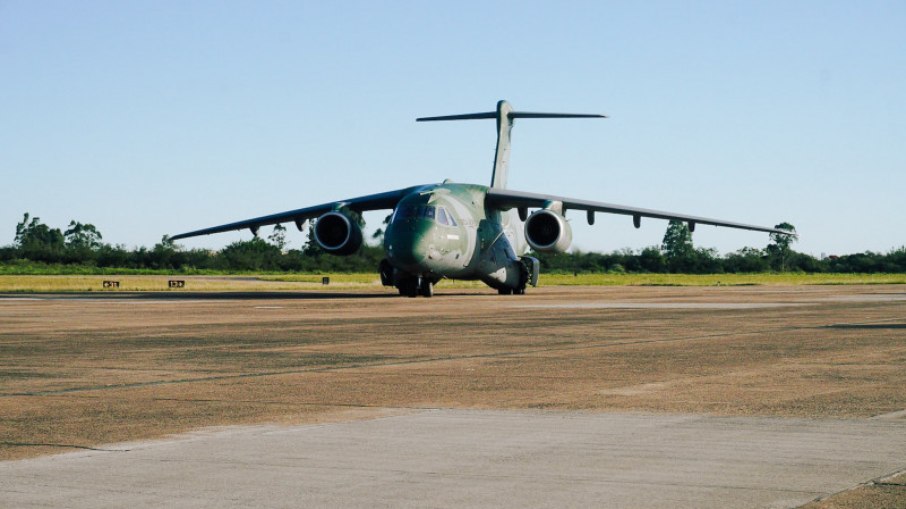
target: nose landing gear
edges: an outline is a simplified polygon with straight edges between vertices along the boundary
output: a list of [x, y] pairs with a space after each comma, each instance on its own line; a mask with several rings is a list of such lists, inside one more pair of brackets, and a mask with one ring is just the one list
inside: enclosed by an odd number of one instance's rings
[[413, 276], [395, 271], [386, 260], [381, 263], [380, 269], [381, 281], [384, 286], [393, 286], [397, 288], [400, 295], [414, 298], [420, 295], [426, 297], [432, 297], [434, 294], [434, 285], [438, 280], [422, 276]]
[[400, 295], [406, 296], [414, 298], [420, 295], [424, 297], [432, 297], [434, 294], [434, 282], [427, 278], [423, 277], [414, 277], [400, 280], [397, 286]]
[[381, 282], [383, 286], [392, 286], [397, 288], [401, 296], [415, 297], [422, 295], [429, 297], [433, 295], [433, 285], [431, 281], [425, 278], [413, 276], [403, 273], [395, 269], [387, 259], [383, 259], [379, 265], [379, 271]]

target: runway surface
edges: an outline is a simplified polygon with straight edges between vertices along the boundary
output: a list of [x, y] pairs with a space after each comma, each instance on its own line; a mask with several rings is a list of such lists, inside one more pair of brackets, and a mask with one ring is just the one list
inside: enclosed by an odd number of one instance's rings
[[459, 506], [732, 507], [792, 507], [845, 490], [812, 508], [906, 507], [906, 476], [884, 477], [906, 469], [906, 294], [900, 286], [688, 287], [554, 287], [511, 298], [455, 290], [432, 299], [405, 299], [368, 290], [327, 295], [298, 292], [40, 294], [0, 296], [0, 507], [140, 507]]
[[287, 427], [267, 426], [236, 427], [186, 435], [172, 440], [116, 445], [105, 451], [89, 451], [0, 464], [0, 498], [6, 507], [181, 507], [614, 507], [678, 508], [793, 507], [898, 469], [906, 455], [906, 422], [899, 420], [823, 420], [622, 413], [426, 410], [407, 414], [352, 422]]

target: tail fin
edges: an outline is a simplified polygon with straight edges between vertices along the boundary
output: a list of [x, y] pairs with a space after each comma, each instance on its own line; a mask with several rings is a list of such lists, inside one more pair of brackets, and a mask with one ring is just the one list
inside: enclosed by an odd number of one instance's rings
[[521, 112], [514, 111], [508, 101], [502, 100], [497, 103], [497, 112], [488, 112], [454, 115], [416, 118], [416, 121], [437, 121], [483, 119], [496, 119], [498, 136], [491, 184], [492, 188], [506, 188], [510, 147], [510, 136], [513, 125], [514, 119], [519, 118], [606, 118], [606, 115], [591, 114], [547, 113]]

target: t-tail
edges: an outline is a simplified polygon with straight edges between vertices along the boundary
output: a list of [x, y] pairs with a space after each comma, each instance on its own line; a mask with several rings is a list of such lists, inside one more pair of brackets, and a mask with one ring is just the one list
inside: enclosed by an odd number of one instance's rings
[[497, 104], [497, 111], [489, 112], [417, 118], [416, 121], [437, 121], [483, 119], [496, 119], [498, 136], [491, 182], [491, 188], [506, 188], [510, 147], [511, 132], [515, 118], [608, 118], [604, 115], [593, 114], [549, 113], [525, 112], [514, 111], [511, 105], [506, 100], [500, 100]]

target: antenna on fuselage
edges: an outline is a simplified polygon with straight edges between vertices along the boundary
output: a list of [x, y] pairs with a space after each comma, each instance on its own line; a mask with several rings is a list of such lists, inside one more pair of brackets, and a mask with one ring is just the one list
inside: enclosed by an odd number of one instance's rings
[[491, 182], [491, 188], [505, 188], [507, 181], [508, 165], [510, 149], [510, 137], [514, 119], [519, 118], [608, 118], [604, 115], [593, 114], [547, 113], [525, 112], [513, 111], [512, 107], [506, 100], [502, 100], [497, 103], [497, 112], [488, 112], [416, 118], [417, 122], [429, 121], [465, 120], [480, 119], [497, 119], [497, 144]]

